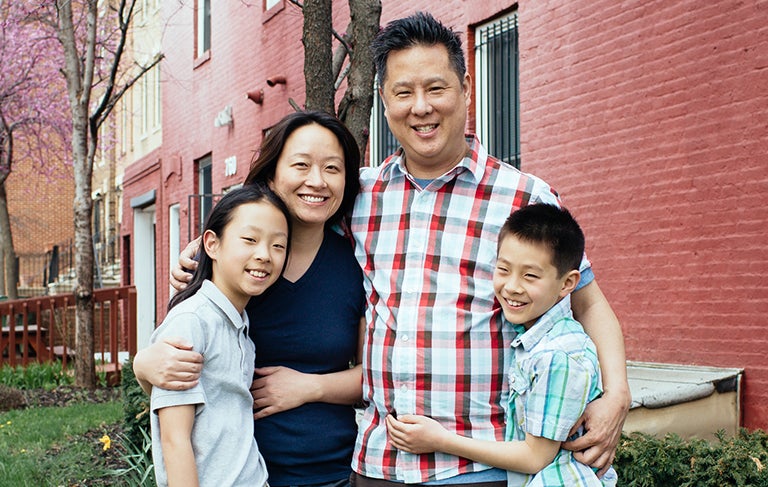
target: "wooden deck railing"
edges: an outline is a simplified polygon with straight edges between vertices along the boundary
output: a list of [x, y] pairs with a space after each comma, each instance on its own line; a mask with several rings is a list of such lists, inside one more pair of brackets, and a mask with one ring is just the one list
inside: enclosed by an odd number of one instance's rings
[[[0, 302], [0, 321], [2, 328], [0, 339], [0, 367], [21, 365], [25, 366], [32, 361], [41, 362], [61, 360], [65, 367], [75, 358], [75, 299], [73, 294], [63, 294]], [[136, 291], [134, 286], [94, 290], [94, 348], [95, 358], [105, 364], [113, 364], [113, 370], [119, 370], [120, 354], [132, 356], [136, 354]]]

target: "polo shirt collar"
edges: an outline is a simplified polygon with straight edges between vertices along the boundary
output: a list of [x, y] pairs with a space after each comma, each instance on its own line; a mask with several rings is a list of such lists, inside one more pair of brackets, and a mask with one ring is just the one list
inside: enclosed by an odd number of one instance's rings
[[570, 294], [557, 303], [538, 319], [530, 329], [526, 330], [523, 325], [517, 324], [513, 325], [514, 330], [518, 333], [511, 343], [512, 348], [522, 346], [527, 352], [538, 344], [554, 326], [558, 322], [565, 318], [572, 318], [572, 313], [570, 303]]
[[247, 326], [247, 315], [244, 310], [241, 315], [229, 300], [213, 282], [209, 280], [204, 280], [199, 291], [222, 311], [228, 318], [231, 324], [238, 330], [244, 330]]

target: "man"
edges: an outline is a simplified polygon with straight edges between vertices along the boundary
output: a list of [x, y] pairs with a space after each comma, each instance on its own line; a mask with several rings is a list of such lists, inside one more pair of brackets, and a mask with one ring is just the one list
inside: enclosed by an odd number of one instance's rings
[[[504, 432], [505, 370], [511, 359], [509, 345], [513, 337], [502, 327], [502, 312], [494, 298], [492, 285], [497, 233], [511, 212], [532, 202], [559, 204], [558, 196], [546, 183], [489, 157], [476, 138], [464, 136], [470, 96], [470, 82], [459, 37], [428, 14], [421, 13], [389, 23], [375, 39], [373, 48], [387, 123], [402, 147], [379, 167], [361, 171], [361, 193], [356, 202], [351, 223], [358, 259], [364, 271], [367, 301], [366, 330], [363, 360], [363, 397], [368, 403], [361, 422], [353, 462], [355, 487], [379, 486], [393, 482], [505, 486], [506, 472], [443, 453], [416, 455], [397, 450], [387, 440], [386, 415], [419, 414], [431, 417], [453, 432], [478, 439], [501, 440]], [[578, 451], [576, 458], [601, 470], [610, 466], [630, 401], [626, 375], [623, 339], [619, 323], [601, 292], [585, 258], [582, 264], [582, 286], [571, 296], [574, 314], [597, 345], [604, 376], [604, 396], [592, 403], [581, 420], [587, 431], [586, 435], [563, 446]]]

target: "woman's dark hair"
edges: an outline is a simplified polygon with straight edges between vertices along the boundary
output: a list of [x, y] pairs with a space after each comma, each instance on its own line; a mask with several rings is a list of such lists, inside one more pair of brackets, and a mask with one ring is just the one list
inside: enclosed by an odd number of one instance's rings
[[286, 116], [277, 123], [268, 133], [262, 143], [259, 151], [251, 164], [250, 170], [245, 180], [245, 186], [257, 182], [268, 182], [274, 179], [277, 163], [289, 136], [297, 129], [312, 124], [316, 124], [330, 130], [336, 137], [344, 152], [345, 180], [344, 194], [339, 208], [325, 225], [332, 225], [341, 221], [344, 216], [350, 214], [356, 197], [360, 188], [359, 178], [360, 158], [360, 152], [354, 137], [344, 124], [334, 116], [322, 111], [299, 111]]
[[389, 54], [393, 51], [398, 51], [418, 46], [430, 46], [441, 45], [445, 47], [448, 53], [451, 64], [459, 79], [463, 80], [466, 73], [466, 63], [459, 34], [444, 25], [427, 12], [418, 12], [410, 16], [394, 20], [388, 23], [386, 27], [379, 32], [372, 42], [371, 48], [378, 77], [379, 86], [382, 87], [386, 78], [386, 67]]
[[[291, 220], [289, 212], [284, 202], [264, 183], [254, 183], [231, 191], [224, 195], [219, 202], [215, 205], [207, 219], [205, 225], [204, 232], [210, 230], [221, 238], [225, 228], [231, 221], [235, 210], [241, 205], [264, 201], [276, 207], [284, 216], [288, 224], [289, 236], [291, 229]], [[196, 293], [200, 288], [205, 280], [213, 278], [213, 261], [204, 250], [202, 241], [201, 244], [200, 260], [192, 279], [186, 288], [178, 292], [170, 299], [168, 307], [169, 311], [175, 306]], [[289, 237], [285, 261], [287, 261], [290, 244]]]

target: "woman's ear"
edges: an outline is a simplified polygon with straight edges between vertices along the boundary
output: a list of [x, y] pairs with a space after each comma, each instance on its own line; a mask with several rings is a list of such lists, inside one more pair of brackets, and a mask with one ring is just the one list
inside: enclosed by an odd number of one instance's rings
[[216, 233], [211, 230], [206, 230], [202, 237], [203, 248], [206, 253], [212, 260], [216, 260], [216, 255], [220, 246], [220, 241]]
[[577, 270], [570, 270], [564, 277], [562, 283], [562, 287], [558, 297], [563, 298], [569, 294], [574, 291], [580, 280], [580, 272]]

